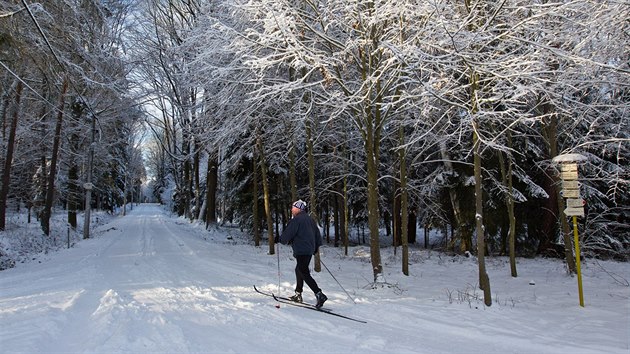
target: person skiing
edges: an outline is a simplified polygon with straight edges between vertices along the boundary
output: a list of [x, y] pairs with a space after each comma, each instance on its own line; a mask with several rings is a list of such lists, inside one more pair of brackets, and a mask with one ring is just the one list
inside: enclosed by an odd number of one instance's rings
[[312, 256], [316, 254], [319, 248], [322, 244], [321, 234], [316, 222], [307, 212], [307, 205], [303, 200], [298, 200], [293, 203], [291, 208], [292, 218], [287, 225], [280, 236], [276, 238], [276, 242], [292, 246], [294, 256], [296, 260], [296, 269], [295, 267], [296, 281], [295, 294], [289, 298], [293, 301], [301, 303], [302, 299], [303, 284], [305, 282], [314, 293], [317, 301], [315, 306], [320, 309], [327, 299], [310, 273], [309, 266]]

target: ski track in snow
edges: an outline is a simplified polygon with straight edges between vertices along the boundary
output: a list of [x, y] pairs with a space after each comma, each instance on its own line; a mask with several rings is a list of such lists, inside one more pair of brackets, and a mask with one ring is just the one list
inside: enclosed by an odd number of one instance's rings
[[[0, 352], [145, 353], [285, 353], [308, 352], [333, 353], [425, 353], [447, 352], [472, 353], [629, 353], [629, 290], [585, 267], [585, 308], [578, 307], [575, 280], [555, 268], [559, 261], [540, 260], [522, 261], [519, 279], [507, 276], [508, 268], [499, 261], [488, 265], [493, 292], [500, 298], [489, 308], [465, 295], [483, 293], [475, 287], [477, 265], [471, 260], [442, 262], [439, 255], [422, 254], [411, 267], [412, 273], [408, 278], [399, 274], [397, 265], [386, 265], [388, 281], [401, 291], [389, 288], [365, 289], [366, 278], [371, 276], [370, 263], [341, 257], [336, 249], [323, 247], [322, 256], [328, 267], [347, 286], [356, 301], [354, 305], [326, 272], [313, 274], [329, 297], [328, 306], [336, 312], [367, 320], [366, 325], [311, 311], [283, 306], [277, 309], [274, 300], [253, 292], [254, 283], [263, 291], [278, 292], [277, 257], [266, 254], [267, 246], [256, 247], [227, 240], [226, 235], [201, 231], [182, 219], [168, 217], [157, 205], [139, 205], [127, 216], [114, 219], [100, 235], [51, 256], [41, 263], [27, 263], [0, 273]], [[280, 247], [281, 291], [289, 295], [294, 285], [293, 260], [288, 247]], [[527, 284], [530, 277], [537, 277], [536, 287]], [[304, 301], [315, 301], [307, 289]], [[610, 263], [626, 269], [628, 264]]]

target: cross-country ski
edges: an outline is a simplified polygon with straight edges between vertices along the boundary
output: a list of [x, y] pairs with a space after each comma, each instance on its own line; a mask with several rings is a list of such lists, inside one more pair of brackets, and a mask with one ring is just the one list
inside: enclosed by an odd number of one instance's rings
[[333, 310], [328, 308], [317, 308], [314, 304], [296, 302], [286, 297], [279, 296], [272, 293], [263, 292], [254, 285], [254, 289], [257, 293], [273, 298], [276, 302], [297, 307], [318, 311], [338, 317], [361, 323], [367, 323], [367, 321], [362, 320], [349, 316], [333, 312]]

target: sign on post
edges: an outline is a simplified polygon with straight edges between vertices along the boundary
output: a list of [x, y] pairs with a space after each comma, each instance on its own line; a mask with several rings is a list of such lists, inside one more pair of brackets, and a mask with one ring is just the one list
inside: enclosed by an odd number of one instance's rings
[[580, 198], [580, 194], [579, 191], [580, 187], [578, 181], [576, 180], [563, 180], [562, 183], [562, 189], [561, 193], [564, 198]]
[[578, 168], [576, 163], [568, 163], [570, 164], [565, 164], [561, 165], [561, 179], [569, 181], [576, 180], [578, 179]]
[[587, 160], [583, 155], [577, 154], [567, 154], [557, 156], [552, 160], [560, 165], [560, 176], [562, 180], [562, 189], [561, 194], [566, 200], [566, 207], [563, 213], [567, 216], [572, 216], [573, 221], [575, 254], [577, 271], [579, 300], [580, 306], [584, 307], [584, 303], [582, 283], [580, 259], [580, 253], [577, 222], [577, 216], [584, 217], [584, 209], [585, 201], [580, 198], [578, 176], [578, 163]]
[[564, 211], [565, 215], [570, 216], [584, 216], [584, 208], [585, 202], [583, 199], [579, 198], [567, 198], [566, 201], [566, 208]]

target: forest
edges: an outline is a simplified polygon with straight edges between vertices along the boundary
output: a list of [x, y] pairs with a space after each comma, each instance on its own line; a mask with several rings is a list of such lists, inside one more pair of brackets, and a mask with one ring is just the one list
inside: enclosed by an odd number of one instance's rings
[[[49, 236], [51, 214], [62, 211], [75, 232], [90, 237], [90, 210], [124, 210], [130, 202], [160, 202], [184, 218], [205, 223], [207, 228], [233, 224], [250, 231], [256, 247], [266, 243], [274, 255], [273, 237], [288, 222], [290, 202], [303, 198], [323, 228], [326, 243], [337, 248], [367, 242], [375, 281], [382, 271], [380, 247], [400, 247], [405, 271], [409, 244], [479, 257], [481, 288], [483, 284], [483, 256], [509, 255], [516, 276], [514, 257], [553, 256], [566, 259], [568, 272], [575, 272], [573, 230], [562, 189], [561, 166], [553, 159], [567, 154], [580, 154], [578, 195], [584, 202], [584, 213], [576, 219], [583, 255], [625, 261], [630, 257], [630, 82], [628, 2], [609, 0], [428, 0], [136, 0], [0, 1], [0, 176], [0, 231], [18, 227], [7, 215], [24, 214]], [[430, 234], [440, 234], [439, 241], [429, 241]]]

